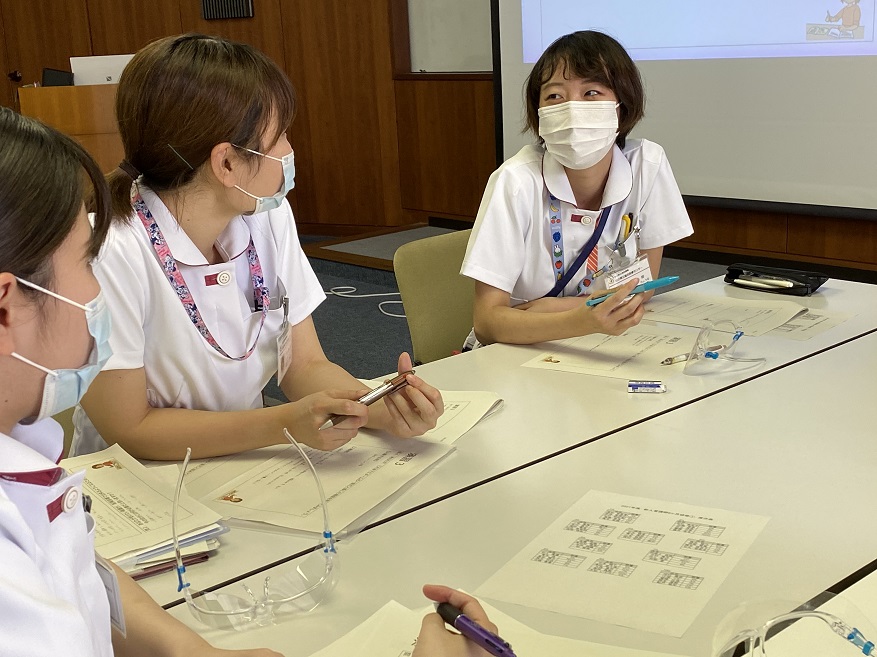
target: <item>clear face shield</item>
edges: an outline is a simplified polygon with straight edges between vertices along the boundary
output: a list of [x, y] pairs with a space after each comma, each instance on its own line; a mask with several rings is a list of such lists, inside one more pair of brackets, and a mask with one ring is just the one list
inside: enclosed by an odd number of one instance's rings
[[231, 630], [245, 630], [255, 626], [268, 625], [284, 621], [297, 614], [311, 611], [321, 604], [335, 586], [339, 575], [339, 564], [334, 535], [330, 529], [328, 507], [322, 484], [312, 463], [305, 452], [285, 428], [284, 435], [294, 445], [313, 476], [321, 501], [324, 521], [323, 544], [305, 557], [290, 565], [289, 570], [277, 575], [266, 577], [260, 590], [254, 590], [242, 583], [236, 593], [229, 588], [221, 592], [203, 592], [191, 587], [182, 558], [177, 530], [177, 517], [182, 486], [191, 451], [187, 450], [176, 486], [172, 514], [172, 528], [178, 578], [178, 591], [183, 593], [190, 611], [198, 620], [212, 627]]
[[874, 626], [862, 611], [844, 597], [825, 593], [789, 613], [794, 604], [776, 601], [743, 604], [727, 616], [717, 629], [713, 641], [713, 657], [797, 657], [803, 655], [825, 657], [853, 657], [857, 655], [877, 655], [877, 648], [871, 640], [875, 637]]
[[684, 374], [693, 375], [735, 373], [762, 365], [766, 362], [766, 358], [750, 358], [740, 357], [735, 354], [737, 344], [744, 333], [738, 325], [728, 319], [706, 324], [700, 331], [683, 369]]

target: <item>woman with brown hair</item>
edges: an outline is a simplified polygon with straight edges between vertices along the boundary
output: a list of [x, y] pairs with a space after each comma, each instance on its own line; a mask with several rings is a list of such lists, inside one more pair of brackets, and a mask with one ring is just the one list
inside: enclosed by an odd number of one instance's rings
[[[353, 438], [363, 425], [403, 438], [418, 435], [433, 427], [444, 406], [439, 392], [411, 373], [406, 388], [369, 407], [356, 402], [363, 391], [358, 381], [324, 356], [310, 314], [325, 297], [300, 247], [291, 209], [285, 197], [294, 185], [294, 155], [285, 133], [295, 114], [295, 96], [287, 77], [257, 49], [220, 38], [192, 34], [156, 40], [134, 56], [120, 78], [115, 106], [126, 159], [108, 179], [113, 199], [114, 220], [96, 274], [105, 290], [113, 321], [113, 354], [75, 414], [74, 452], [87, 453], [116, 442], [138, 458], [181, 459], [189, 446], [195, 458], [227, 454], [285, 442], [282, 430], [286, 426], [298, 441], [322, 450], [335, 449]], [[291, 403], [263, 409], [261, 391], [273, 374]], [[399, 372], [411, 370], [410, 356], [401, 354]], [[333, 416], [345, 416], [339, 424], [321, 429]]]
[[[79, 144], [36, 121], [0, 107], [0, 377], [0, 644], [2, 655], [101, 657], [131, 655], [225, 657], [280, 657], [269, 650], [218, 651], [158, 606], [131, 578], [94, 554], [94, 521], [81, 503], [84, 472], [70, 475], [57, 465], [63, 450], [63, 430], [50, 416], [74, 406], [109, 355], [107, 340], [110, 327], [108, 309], [90, 265], [100, 249], [111, 223], [108, 193], [98, 167]], [[89, 223], [83, 202], [84, 193], [94, 187], [96, 203], [93, 228]], [[127, 634], [111, 630], [111, 610], [114, 628], [124, 624]]]

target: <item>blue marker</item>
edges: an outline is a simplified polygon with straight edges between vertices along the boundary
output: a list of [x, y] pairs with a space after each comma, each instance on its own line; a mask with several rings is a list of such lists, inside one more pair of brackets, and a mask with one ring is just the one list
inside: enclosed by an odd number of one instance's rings
[[[679, 276], [671, 276], [661, 278], [638, 285], [629, 293], [633, 295], [672, 284], [679, 280]], [[610, 293], [596, 298], [590, 299], [585, 303], [588, 307], [600, 304], [615, 293]]]

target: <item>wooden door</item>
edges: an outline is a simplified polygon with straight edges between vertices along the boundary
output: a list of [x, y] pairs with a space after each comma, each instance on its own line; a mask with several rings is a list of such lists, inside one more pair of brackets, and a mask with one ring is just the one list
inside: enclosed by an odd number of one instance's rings
[[180, 14], [180, 0], [87, 0], [93, 52], [96, 55], [109, 55], [134, 53], [150, 42], [161, 37], [179, 34], [183, 31]]
[[[41, 81], [43, 67], [70, 70], [69, 57], [74, 56], [90, 56], [92, 52], [86, 0], [0, 0], [0, 14], [4, 28], [6, 51], [6, 68], [2, 71], [5, 84], [8, 88], [7, 93], [15, 93], [19, 86]], [[21, 76], [21, 82], [11, 82], [6, 75], [11, 71], [19, 71]]]

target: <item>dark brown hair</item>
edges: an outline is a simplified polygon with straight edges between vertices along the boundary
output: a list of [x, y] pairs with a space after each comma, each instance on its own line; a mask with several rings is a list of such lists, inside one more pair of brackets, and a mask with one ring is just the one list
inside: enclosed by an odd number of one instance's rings
[[621, 44], [608, 35], [594, 31], [579, 31], [558, 38], [544, 52], [534, 66], [524, 85], [524, 96], [527, 128], [538, 137], [539, 131], [538, 110], [542, 86], [550, 80], [558, 68], [562, 67], [564, 77], [580, 77], [604, 85], [614, 92], [620, 104], [619, 132], [615, 142], [623, 148], [627, 136], [645, 114], [645, 94], [640, 72]]
[[[158, 39], [140, 50], [128, 64], [120, 77], [116, 101], [116, 113], [127, 162], [143, 176], [143, 182], [155, 191], [173, 191], [189, 183], [201, 166], [208, 160], [214, 145], [226, 142], [259, 151], [272, 121], [276, 118], [277, 134], [270, 135], [272, 144], [287, 130], [295, 115], [295, 93], [285, 74], [265, 55], [251, 46], [199, 33]], [[120, 168], [106, 176], [112, 193], [114, 215], [119, 219], [127, 219], [131, 212], [130, 193], [132, 176]], [[241, 157], [259, 157], [239, 150]]]
[[[92, 198], [95, 218], [88, 254], [93, 258], [97, 256], [110, 224], [110, 203], [109, 194], [100, 169], [88, 153], [74, 140], [34, 119], [22, 116], [6, 108], [0, 108], [0, 229], [0, 271], [7, 272], [51, 290], [53, 277], [52, 256], [71, 232], [81, 211], [86, 194]], [[22, 287], [23, 292], [30, 294], [30, 288]]]

